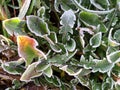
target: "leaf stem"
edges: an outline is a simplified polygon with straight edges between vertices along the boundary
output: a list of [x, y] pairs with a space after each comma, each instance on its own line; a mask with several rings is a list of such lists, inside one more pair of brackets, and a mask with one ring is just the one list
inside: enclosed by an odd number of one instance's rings
[[114, 8], [110, 10], [102, 11], [98, 11], [90, 10], [85, 8], [81, 5], [75, 0], [72, 0], [72, 1], [80, 10], [93, 13], [104, 15], [105, 14], [112, 13], [110, 12], [114, 11]]
[[108, 25], [108, 30], [109, 30], [114, 19], [116, 14], [116, 9], [113, 13], [113, 14]]
[[111, 25], [115, 17], [116, 11], [117, 10], [114, 10], [113, 14], [107, 27], [107, 31], [104, 36], [108, 36]]
[[50, 43], [50, 44], [55, 45], [53, 41], [46, 35], [45, 35], [42, 37]]

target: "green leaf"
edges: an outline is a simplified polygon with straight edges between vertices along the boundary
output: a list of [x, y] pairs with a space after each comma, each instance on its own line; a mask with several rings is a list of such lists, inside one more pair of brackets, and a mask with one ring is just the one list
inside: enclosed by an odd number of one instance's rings
[[50, 35], [50, 31], [49, 31], [47, 23], [42, 19], [37, 16], [31, 15], [29, 16], [27, 16], [27, 25], [30, 31], [36, 35], [37, 36], [43, 37], [41, 36], [45, 35]]
[[119, 47], [108, 47], [106, 53], [106, 55], [108, 55], [119, 50]]
[[0, 35], [0, 53], [5, 50], [9, 48], [10, 46], [11, 40], [2, 35]]
[[45, 13], [45, 7], [43, 6], [41, 7], [40, 8], [37, 12], [37, 15], [41, 18], [45, 18], [43, 17]]
[[69, 75], [72, 76], [75, 76], [81, 73], [82, 69], [80, 69], [76, 71], [71, 69], [66, 65], [62, 67], [59, 68], [64, 71]]
[[18, 89], [22, 87], [25, 83], [24, 82], [20, 82], [19, 80], [14, 79], [12, 82], [13, 85], [14, 83], [14, 86], [12, 86], [12, 89]]
[[62, 10], [65, 11], [72, 9], [72, 10], [76, 10], [76, 9], [71, 0], [55, 0], [54, 3], [54, 7], [57, 12], [60, 12], [59, 7], [60, 4]]
[[101, 10], [104, 10], [108, 8], [110, 4], [109, 1], [110, 0], [102, 0], [104, 1], [96, 0], [89, 0], [91, 1], [91, 5], [92, 4], [97, 8]]
[[118, 31], [115, 31], [113, 38], [119, 43], [120, 43], [120, 29], [116, 30]]
[[57, 36], [55, 32], [50, 32], [50, 35], [46, 36], [43, 37], [49, 42], [51, 49], [55, 52], [60, 53], [62, 51], [58, 44]]
[[36, 70], [38, 72], [42, 72], [47, 69], [50, 65], [44, 61], [42, 63], [41, 61], [38, 65], [37, 63]]
[[68, 51], [63, 43], [58, 43], [58, 45], [62, 51], [61, 52], [62, 54], [66, 54], [67, 57], [68, 55]]
[[53, 75], [53, 71], [50, 65], [49, 66], [48, 68], [44, 70], [44, 74], [48, 76], [49, 77], [51, 77]]
[[61, 34], [64, 33], [65, 34], [69, 32], [69, 33], [73, 34], [73, 32], [72, 28], [68, 25], [64, 26], [61, 26], [60, 29], [59, 33]]
[[95, 6], [97, 8], [101, 10], [106, 10], [98, 3], [96, 3], [96, 0], [90, 0], [91, 4]]
[[62, 51], [60, 47], [56, 44], [50, 44], [51, 49], [55, 52], [60, 53]]
[[90, 89], [90, 83], [88, 78], [83, 77], [79, 75], [74, 78], [77, 78], [82, 85], [85, 86]]
[[25, 35], [25, 29], [24, 31], [25, 23], [25, 22], [20, 20], [18, 17], [13, 18], [7, 19], [3, 21], [3, 26], [6, 30], [8, 33], [9, 34], [12, 36], [13, 35], [17, 36], [18, 35]]
[[49, 62], [54, 64], [54, 65], [58, 64], [62, 64], [69, 61], [76, 53], [77, 51], [76, 49], [75, 51], [70, 53], [66, 56], [66, 53], [61, 55], [59, 54], [58, 54], [51, 58], [48, 58], [48, 60]]
[[101, 0], [103, 1], [97, 0], [93, 0], [104, 8], [107, 9], [110, 5], [110, 1], [108, 0]]
[[94, 60], [93, 62], [93, 57], [91, 57], [90, 55], [89, 60], [86, 60], [84, 56], [82, 55], [80, 59], [80, 63], [79, 61], [78, 65], [84, 67], [86, 69], [92, 69], [93, 67], [93, 65], [94, 67], [96, 63], [95, 62]]
[[113, 79], [111, 78], [107, 78], [104, 82], [103, 84], [102, 82], [102, 90], [106, 90], [107, 89], [112, 90], [114, 86], [115, 83]]
[[76, 43], [74, 39], [71, 38], [66, 44], [65, 46], [68, 51], [73, 52], [74, 51], [76, 47]]
[[115, 90], [119, 90], [120, 89], [120, 85], [118, 84], [115, 85]]
[[100, 32], [96, 34], [90, 39], [90, 45], [94, 48], [96, 48], [100, 46], [102, 38], [102, 33]]
[[92, 90], [101, 90], [101, 83], [99, 83], [94, 80], [90, 81], [90, 82]]
[[[116, 47], [114, 46], [119, 46], [120, 44], [120, 43], [119, 43], [114, 40], [113, 40], [112, 36], [112, 32], [113, 28], [111, 29], [110, 29], [108, 37], [108, 44], [111, 46]], [[118, 37], [117, 36], [117, 38], [118, 38]]]
[[107, 59], [109, 63], [116, 63], [120, 62], [120, 51], [119, 50], [117, 51], [110, 53], [112, 54], [107, 55]]
[[81, 66], [85, 68], [83, 69], [89, 69], [93, 71], [91, 72], [98, 72], [105, 73], [111, 71], [114, 66], [114, 63], [109, 63], [106, 59], [105, 57], [103, 60], [93, 59], [90, 55], [89, 61], [85, 59], [84, 55], [83, 57], [82, 55], [79, 63], [78, 61], [76, 62], [77, 61], [72, 62], [74, 61], [70, 62], [74, 65]]
[[[2, 62], [2, 65], [1, 65], [4, 71], [8, 72], [9, 74], [18, 75], [22, 74], [24, 71], [24, 67], [21, 65], [24, 61], [22, 58], [17, 61], [6, 62]], [[14, 68], [14, 69], [13, 70], [13, 68]]]
[[80, 11], [80, 19], [86, 26], [90, 26], [94, 27], [92, 26], [98, 27], [96, 26], [100, 25], [100, 31], [104, 33], [107, 31], [107, 30], [104, 24], [99, 20], [99, 16], [95, 14], [87, 12], [82, 11], [81, 13]]
[[98, 15], [91, 13], [82, 11], [81, 13], [80, 11], [80, 19], [87, 25], [91, 25], [96, 26], [100, 24], [100, 21]]
[[47, 81], [52, 84], [56, 86], [56, 87], [60, 87], [61, 86], [61, 82], [59, 78], [58, 77], [54, 75], [55, 76], [50, 77], [44, 76]]
[[102, 73], [105, 73], [111, 71], [114, 66], [114, 63], [110, 63], [105, 59], [101, 60], [95, 60], [96, 64], [97, 65], [93, 66], [93, 68], [92, 72], [97, 72], [98, 71]]

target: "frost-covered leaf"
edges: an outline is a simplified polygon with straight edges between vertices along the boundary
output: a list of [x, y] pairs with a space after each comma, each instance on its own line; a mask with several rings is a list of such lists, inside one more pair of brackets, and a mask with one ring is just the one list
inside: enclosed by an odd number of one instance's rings
[[38, 65], [37, 63], [36, 70], [38, 72], [42, 72], [48, 68], [50, 66], [48, 62], [47, 64], [44, 60], [42, 63], [41, 61]]
[[13, 18], [7, 19], [3, 21], [3, 26], [6, 30], [8, 33], [9, 34], [12, 36], [13, 35], [17, 35], [15, 36], [20, 35], [25, 35], [25, 29], [24, 31], [25, 22], [20, 20], [18, 17]]
[[81, 73], [82, 69], [80, 69], [76, 71], [75, 71], [71, 69], [66, 65], [62, 67], [59, 68], [64, 71], [69, 75], [71, 76], [75, 76]]
[[17, 38], [18, 52], [19, 56], [25, 59], [26, 65], [27, 67], [30, 63], [31, 65], [31, 63], [33, 60], [33, 58], [38, 57], [42, 57], [46, 58], [46, 56], [43, 52], [36, 48], [37, 45], [38, 47], [38, 42], [34, 39], [27, 36], [17, 36]]
[[54, 7], [57, 12], [60, 12], [59, 7], [60, 6], [62, 7], [60, 8], [64, 11], [71, 10], [69, 9], [76, 10], [75, 6], [74, 5], [71, 0], [54, 0]]
[[69, 32], [69, 33], [73, 34], [73, 32], [72, 28], [68, 25], [64, 26], [61, 26], [60, 29], [59, 33], [61, 34], [64, 33], [65, 34]]
[[102, 38], [102, 33], [100, 32], [96, 34], [90, 39], [90, 45], [94, 48], [96, 48], [100, 46]]
[[44, 74], [48, 76], [49, 77], [51, 77], [53, 75], [53, 71], [50, 65], [49, 66], [48, 68], [44, 70]]
[[50, 44], [51, 49], [55, 52], [60, 53], [62, 51], [60, 47], [56, 44]]
[[106, 0], [101, 0], [103, 1], [99, 0], [93, 0], [100, 5], [102, 5], [100, 6], [106, 9], [110, 6], [110, 2], [112, 1]]
[[73, 62], [72, 60], [71, 64], [84, 67], [84, 69], [88, 69], [92, 71], [93, 72], [98, 72], [105, 73], [111, 71], [114, 66], [114, 63], [110, 63], [105, 59], [102, 60], [94, 59], [91, 57], [90, 56], [89, 60], [85, 59], [85, 57], [83, 56], [81, 56], [80, 62], [76, 61]]
[[97, 81], [93, 80], [91, 81], [90, 82], [91, 86], [92, 84], [91, 89], [94, 90], [100, 90], [101, 88], [101, 84], [96, 82]]
[[90, 0], [91, 4], [92, 4], [97, 8], [101, 10], [105, 10], [101, 5], [95, 2], [95, 0]]
[[[120, 44], [120, 43], [119, 43], [114, 40], [113, 40], [112, 36], [112, 32], [113, 28], [111, 29], [110, 29], [108, 37], [108, 44], [111, 46], [116, 47], [114, 46], [119, 46]], [[117, 36], [117, 38], [118, 38], [118, 37]]]
[[72, 39], [68, 41], [65, 46], [67, 49], [67, 50], [71, 52], [75, 50], [76, 46], [76, 44], [75, 40], [71, 38]]
[[20, 79], [22, 81], [28, 82], [31, 81], [31, 78], [37, 77], [43, 74], [41, 73], [43, 72], [36, 72], [36, 69], [35, 71], [37, 63], [35, 63], [37, 62], [33, 63], [27, 67], [27, 68], [23, 74], [22, 75]]
[[73, 30], [72, 29], [75, 23], [76, 17], [73, 11], [71, 10], [67, 10], [69, 11], [66, 11], [62, 14], [60, 23], [62, 26], [61, 25], [59, 33], [62, 34], [62, 42], [65, 43], [70, 40], [70, 36], [69, 33], [73, 34]]
[[58, 43], [58, 41], [56, 33], [51, 31], [50, 34], [50, 35], [47, 36], [55, 43]]
[[100, 31], [104, 33], [107, 31], [107, 30], [104, 24], [99, 20], [99, 16], [95, 14], [89, 12], [85, 12], [83, 11], [81, 12], [80, 13], [80, 21], [81, 19], [83, 23], [87, 26], [98, 27], [96, 26], [100, 25]]
[[118, 42], [120, 43], [120, 29], [118, 30], [114, 33], [114, 34], [113, 38]]
[[43, 38], [48, 41], [49, 44], [52, 50], [58, 53], [62, 52], [61, 51], [61, 48], [56, 44], [58, 43], [56, 33], [54, 32], [50, 32], [50, 35], [46, 36], [48, 35], [44, 35]]
[[2, 35], [0, 35], [0, 53], [5, 50], [7, 50], [10, 46], [10, 44], [11, 40]]
[[101, 60], [96, 60], [96, 64], [97, 65], [93, 66], [92, 72], [97, 72], [98, 71], [102, 73], [105, 73], [111, 71], [114, 66], [114, 63], [110, 63], [105, 59]]
[[82, 85], [88, 87], [86, 88], [90, 88], [90, 83], [89, 79], [79, 75], [77, 76], [76, 77]]
[[61, 19], [61, 20], [60, 24], [64, 26], [68, 26], [67, 25], [71, 27], [72, 29], [75, 23], [76, 17], [73, 11], [71, 10], [67, 10], [69, 11], [66, 11], [62, 14]]
[[108, 55], [119, 50], [119, 47], [111, 47], [111, 46], [107, 48], [106, 55]]
[[67, 56], [66, 53], [61, 55], [60, 54], [53, 56], [55, 57], [49, 58], [48, 57], [49, 62], [56, 64], [62, 64], [68, 61], [76, 54], [77, 50], [74, 50], [76, 51], [69, 53]]
[[61, 52], [62, 54], [66, 54], [67, 57], [68, 55], [68, 51], [63, 43], [58, 43], [58, 45], [62, 51]]
[[1, 65], [4, 71], [8, 72], [10, 74], [17, 75], [21, 75], [24, 71], [24, 67], [21, 65], [24, 61], [22, 58], [17, 61], [6, 62], [2, 62], [2, 65]]
[[[14, 79], [12, 82], [13, 85], [11, 89], [18, 89], [22, 87], [24, 84], [25, 86], [25, 82], [21, 82], [18, 80]], [[7, 89], [6, 88], [6, 90], [7, 90]], [[8, 88], [8, 90], [9, 90], [9, 89]]]
[[37, 13], [40, 18], [45, 18], [43, 17], [45, 13], [45, 7], [43, 6], [41, 7], [40, 8], [37, 12]]
[[59, 8], [59, 4], [62, 3], [58, 0], [54, 0], [54, 7], [57, 12], [60, 12], [58, 6]]
[[49, 35], [50, 33], [50, 31], [49, 31], [47, 23], [42, 19], [37, 16], [31, 15], [29, 16], [27, 16], [27, 25], [30, 31], [36, 35], [37, 36], [43, 37], [41, 36], [45, 35]]
[[58, 77], [54, 75], [55, 76], [49, 77], [45, 76], [45, 79], [50, 83], [51, 83], [56, 86], [59, 87], [61, 86], [61, 82], [59, 78]]
[[114, 80], [111, 78], [107, 78], [103, 84], [102, 82], [102, 90], [106, 90], [107, 89], [112, 90], [115, 84]]
[[78, 64], [80, 66], [82, 66], [86, 69], [92, 69], [93, 65], [94, 67], [96, 63], [95, 62], [94, 60], [93, 62], [93, 57], [90, 56], [89, 58], [91, 59], [87, 60], [86, 60], [84, 56], [81, 56], [80, 61]]
[[116, 63], [120, 62], [120, 51], [119, 50], [117, 51], [110, 53], [112, 54], [107, 55], [107, 59], [109, 63]]

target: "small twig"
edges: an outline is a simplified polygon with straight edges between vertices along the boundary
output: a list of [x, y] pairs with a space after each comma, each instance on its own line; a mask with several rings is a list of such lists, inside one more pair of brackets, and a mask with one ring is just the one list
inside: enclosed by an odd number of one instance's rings
[[[16, 16], [16, 11], [17, 10], [13, 9], [14, 13], [14, 16]], [[14, 0], [12, 0], [12, 4], [15, 5]]]

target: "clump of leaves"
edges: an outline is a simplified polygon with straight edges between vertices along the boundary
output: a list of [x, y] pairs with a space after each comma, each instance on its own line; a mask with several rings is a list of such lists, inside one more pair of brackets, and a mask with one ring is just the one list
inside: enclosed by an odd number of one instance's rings
[[[15, 80], [12, 80], [13, 86], [7, 88], [7, 90], [16, 89], [22, 89], [27, 84], [31, 82], [38, 86], [40, 85], [47, 86], [47, 88], [58, 88], [61, 90], [68, 90], [72, 88], [74, 90], [83, 88], [91, 90], [109, 90], [107, 89], [114, 90], [120, 90], [120, 80], [119, 82], [120, 76], [120, 52], [119, 48], [120, 44], [120, 40], [119, 36], [120, 30], [120, 24], [119, 20], [120, 18], [119, 13], [120, 9], [119, 0], [88, 0], [53, 0], [49, 1], [43, 0], [19, 0], [17, 4], [18, 8], [14, 5], [9, 5], [9, 2], [5, 1], [1, 2], [0, 11], [1, 9], [0, 18], [2, 21], [2, 25], [1, 30], [3, 30], [0, 40], [0, 52], [2, 57], [3, 57], [2, 53], [6, 50], [12, 50], [17, 53], [13, 55], [6, 60], [2, 58], [0, 59], [2, 69], [9, 74], [15, 75], [19, 75], [19, 79]], [[11, 6], [14, 10], [14, 12], [16, 11], [19, 13], [14, 13], [13, 15], [8, 17], [7, 14], [10, 9], [7, 5]], [[3, 6], [6, 6], [7, 8], [5, 11]], [[8, 0], [13, 1], [15, 0]]]

